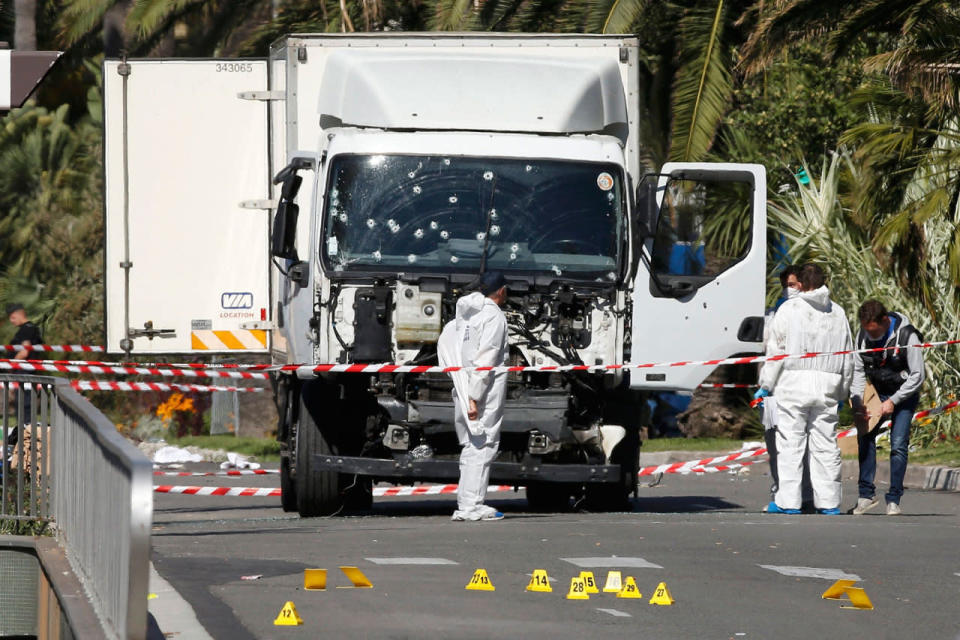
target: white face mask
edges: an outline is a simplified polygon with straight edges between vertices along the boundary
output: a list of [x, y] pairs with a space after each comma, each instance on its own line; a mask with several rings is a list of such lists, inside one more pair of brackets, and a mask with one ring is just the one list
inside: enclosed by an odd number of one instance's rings
[[788, 287], [784, 289], [785, 298], [789, 300], [794, 298], [800, 294], [800, 290], [796, 288]]

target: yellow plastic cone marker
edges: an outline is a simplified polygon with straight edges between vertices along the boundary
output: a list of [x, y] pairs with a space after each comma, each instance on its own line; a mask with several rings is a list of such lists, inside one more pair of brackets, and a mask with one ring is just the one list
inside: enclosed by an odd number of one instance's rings
[[869, 610], [873, 610], [874, 606], [863, 588], [847, 587], [846, 592], [850, 599], [851, 606], [841, 605], [841, 608], [846, 609]]
[[621, 590], [617, 594], [616, 598], [633, 599], [641, 599], [642, 595], [639, 590], [634, 578], [631, 576], [626, 579]]
[[666, 582], [660, 582], [654, 592], [648, 604], [667, 605], [672, 605], [674, 601], [665, 583]]
[[622, 581], [621, 572], [610, 570], [608, 573], [603, 591], [606, 592], [619, 593], [622, 589]]
[[369, 580], [357, 567], [347, 566], [341, 566], [340, 569], [352, 583], [352, 587], [342, 587], [338, 586], [337, 588], [373, 588], [372, 584]]
[[584, 600], [588, 600], [589, 596], [586, 591], [586, 585], [582, 576], [572, 577], [569, 590], [566, 599]]
[[476, 570], [471, 579], [466, 586], [465, 589], [470, 590], [495, 591], [495, 588], [487, 574], [486, 570], [481, 568]]
[[326, 585], [327, 571], [326, 569], [304, 569], [304, 590], [325, 590]]
[[586, 589], [586, 593], [591, 594], [599, 593], [600, 592], [596, 585], [596, 582], [593, 573], [589, 571], [581, 571], [580, 576], [584, 581]]
[[530, 582], [526, 587], [526, 591], [537, 592], [552, 592], [553, 590], [549, 582], [549, 579], [546, 570], [540, 569], [536, 569], [532, 574]]
[[837, 600], [842, 598], [846, 592], [848, 588], [855, 584], [855, 580], [841, 579], [831, 585], [821, 596], [822, 599], [832, 599]]
[[293, 601], [287, 601], [274, 621], [274, 626], [298, 626], [303, 624], [303, 620], [299, 616]]

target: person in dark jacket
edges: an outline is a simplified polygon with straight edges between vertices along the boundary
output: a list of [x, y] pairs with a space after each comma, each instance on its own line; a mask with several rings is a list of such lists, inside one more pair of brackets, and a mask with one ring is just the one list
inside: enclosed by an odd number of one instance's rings
[[[13, 359], [32, 359], [30, 346], [43, 344], [42, 336], [38, 327], [30, 321], [23, 305], [18, 303], [7, 304], [6, 311], [10, 323], [18, 328], [10, 344], [16, 349], [12, 355]], [[22, 415], [24, 424], [30, 424], [32, 420], [31, 394], [29, 390], [23, 389], [19, 395], [23, 400]], [[18, 436], [18, 430], [14, 429], [7, 437], [10, 444], [15, 443]]]
[[[882, 403], [881, 413], [892, 420], [890, 438], [890, 487], [886, 495], [887, 515], [899, 515], [905, 473], [907, 465], [910, 428], [919, 400], [919, 391], [924, 379], [923, 350], [909, 347], [922, 343], [922, 337], [903, 314], [888, 311], [883, 304], [875, 300], [866, 300], [859, 309], [860, 330], [856, 340], [856, 349], [889, 348], [879, 352], [858, 354], [854, 357], [854, 373], [851, 389], [851, 403], [859, 422], [867, 419], [863, 398], [867, 380], [873, 385]], [[880, 429], [858, 435], [859, 465], [859, 499], [852, 512], [857, 516], [877, 506], [874, 481], [876, 466], [876, 438]]]

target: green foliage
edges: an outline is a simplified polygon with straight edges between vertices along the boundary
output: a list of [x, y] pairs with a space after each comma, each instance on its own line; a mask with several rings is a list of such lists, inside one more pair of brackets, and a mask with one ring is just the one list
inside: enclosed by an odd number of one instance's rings
[[[66, 104], [53, 111], [30, 104], [12, 112], [0, 122], [0, 234], [4, 239], [0, 249], [0, 302], [22, 301], [35, 321], [42, 322], [46, 341], [99, 343], [102, 338], [102, 191], [100, 171], [100, 130], [88, 117], [71, 124]], [[0, 329], [0, 337], [9, 338], [14, 329], [4, 322]]]
[[718, 127], [726, 111], [732, 90], [731, 63], [727, 6], [723, 0], [717, 0], [714, 6], [695, 6], [687, 10], [679, 21], [681, 66], [674, 79], [674, 107], [673, 132], [670, 159], [676, 161], [696, 161], [702, 159], [711, 146]]
[[750, 77], [734, 90], [732, 106], [724, 118], [724, 128], [728, 135], [735, 135], [749, 140], [752, 144], [721, 145], [735, 153], [719, 153], [730, 161], [763, 163], [768, 169], [768, 183], [773, 187], [793, 183], [792, 176], [799, 168], [801, 158], [818, 158], [836, 147], [842, 133], [862, 120], [856, 107], [850, 103], [850, 97], [860, 85], [864, 75], [858, 61], [845, 59], [830, 65], [824, 65], [819, 51], [811, 44], [791, 49], [769, 66], [763, 74]]

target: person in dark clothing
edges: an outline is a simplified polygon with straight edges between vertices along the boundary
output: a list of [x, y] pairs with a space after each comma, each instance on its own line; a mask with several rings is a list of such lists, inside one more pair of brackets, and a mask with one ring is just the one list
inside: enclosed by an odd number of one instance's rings
[[18, 328], [11, 342], [12, 346], [19, 347], [23, 347], [15, 352], [14, 359], [26, 359], [30, 358], [30, 347], [34, 345], [44, 344], [39, 328], [29, 320], [24, 307], [21, 304], [15, 303], [7, 305], [6, 311], [11, 324]]
[[[873, 385], [882, 403], [881, 414], [891, 418], [890, 439], [890, 487], [886, 495], [887, 515], [899, 515], [904, 479], [907, 463], [910, 428], [919, 399], [919, 391], [924, 379], [924, 369], [922, 349], [908, 347], [922, 343], [922, 337], [903, 314], [887, 311], [883, 304], [875, 300], [866, 300], [859, 309], [860, 328], [855, 344], [858, 350], [886, 347], [897, 347], [878, 352], [857, 354], [854, 359], [854, 371], [851, 389], [851, 404], [859, 421], [867, 419], [863, 398], [867, 380]], [[860, 515], [876, 506], [874, 478], [876, 469], [876, 438], [880, 429], [858, 435], [859, 471], [859, 500], [851, 513]]]
[[[11, 342], [11, 346], [18, 350], [14, 351], [13, 359], [31, 359], [31, 354], [30, 346], [43, 344], [42, 336], [38, 327], [30, 321], [23, 305], [18, 303], [7, 304], [6, 311], [10, 323], [18, 328]], [[23, 399], [22, 405], [23, 423], [29, 425], [32, 421], [32, 414], [31, 391], [23, 388], [18, 396]], [[18, 435], [18, 429], [14, 429], [8, 436], [8, 440], [12, 440], [11, 444], [15, 443]]]

